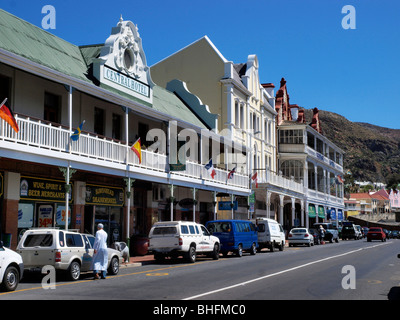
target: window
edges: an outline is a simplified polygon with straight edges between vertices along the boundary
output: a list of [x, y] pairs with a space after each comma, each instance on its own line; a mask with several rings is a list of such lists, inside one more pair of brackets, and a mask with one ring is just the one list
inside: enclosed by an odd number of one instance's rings
[[104, 135], [105, 131], [105, 127], [104, 110], [100, 108], [95, 107], [94, 110], [94, 131], [95, 133], [100, 135]]
[[59, 243], [61, 247], [64, 247], [64, 232], [60, 231], [59, 234]]
[[177, 232], [176, 227], [172, 226], [174, 227], [158, 227], [153, 230], [153, 235], [159, 235], [176, 234]]
[[281, 170], [284, 177], [291, 179], [292, 176], [296, 182], [300, 182], [303, 177], [303, 172], [304, 172], [303, 168], [303, 164], [301, 161], [297, 160], [287, 160], [281, 163]]
[[279, 143], [284, 144], [303, 144], [303, 130], [280, 130], [279, 133]]
[[6, 76], [0, 75], [0, 104], [6, 97], [8, 100], [8, 105], [11, 106], [11, 78], [10, 78]]
[[195, 234], [196, 233], [194, 228], [195, 227], [191, 225], [189, 226], [190, 234]]
[[26, 238], [24, 242], [24, 247], [37, 247], [35, 246], [42, 247], [48, 247], [52, 246], [53, 242], [53, 235], [51, 234], [31, 234], [26, 237]]
[[83, 243], [82, 238], [80, 234], [68, 234], [70, 233], [66, 234], [66, 243], [68, 247], [83, 247]]
[[189, 234], [189, 231], [187, 226], [183, 225], [181, 225], [181, 233], [184, 234]]
[[112, 119], [112, 138], [117, 140], [121, 140], [121, 115], [115, 114], [113, 112]]
[[204, 236], [210, 236], [210, 234], [207, 229], [203, 226], [201, 226], [201, 229]]
[[44, 103], [44, 116], [43, 118], [44, 120], [56, 123], [60, 123], [61, 107], [61, 96], [57, 95], [47, 92], [45, 92]]

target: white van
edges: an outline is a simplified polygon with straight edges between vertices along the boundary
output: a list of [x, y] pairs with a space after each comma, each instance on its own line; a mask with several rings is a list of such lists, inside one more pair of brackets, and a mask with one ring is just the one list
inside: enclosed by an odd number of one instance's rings
[[219, 258], [220, 242], [218, 238], [211, 235], [207, 229], [202, 225], [194, 222], [182, 221], [169, 221], [167, 222], [158, 222], [154, 224], [149, 233], [149, 251], [153, 252], [154, 256], [157, 261], [161, 261], [168, 256], [172, 258], [183, 256], [190, 262], [196, 262], [196, 254], [207, 254], [216, 260]]
[[258, 232], [258, 236], [259, 252], [263, 248], [269, 248], [272, 253], [276, 247], [281, 251], [283, 251], [285, 246], [285, 236], [284, 231], [281, 225], [276, 221], [272, 219], [264, 218], [258, 218], [255, 222]]

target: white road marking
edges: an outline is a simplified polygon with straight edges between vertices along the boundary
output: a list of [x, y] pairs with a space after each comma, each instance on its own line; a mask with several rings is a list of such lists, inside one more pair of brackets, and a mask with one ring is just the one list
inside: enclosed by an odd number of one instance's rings
[[182, 299], [185, 300], [191, 300], [195, 299], [216, 293], [232, 289], [237, 287], [244, 286], [248, 284], [262, 280], [279, 275], [296, 270], [302, 268], [315, 264], [329, 260], [344, 256], [355, 253], [360, 251], [378, 247], [384, 245], [393, 243], [391, 242], [387, 242], [375, 245], [364, 248], [361, 248], [344, 253], [337, 255], [318, 260], [301, 265], [291, 268], [274, 273], [243, 282], [233, 285], [225, 287], [193, 296]]

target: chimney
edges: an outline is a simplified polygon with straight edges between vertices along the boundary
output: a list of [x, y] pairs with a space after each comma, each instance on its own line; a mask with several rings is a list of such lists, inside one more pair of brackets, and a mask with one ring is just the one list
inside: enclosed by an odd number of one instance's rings
[[296, 104], [292, 104], [294, 105], [290, 105], [290, 110], [292, 118], [292, 121], [296, 122], [298, 120], [299, 110], [299, 106]]

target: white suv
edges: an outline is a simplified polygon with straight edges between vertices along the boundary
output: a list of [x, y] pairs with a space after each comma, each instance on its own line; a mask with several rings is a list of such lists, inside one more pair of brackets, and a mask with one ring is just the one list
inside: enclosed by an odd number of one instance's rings
[[23, 261], [21, 256], [17, 253], [3, 246], [3, 244], [0, 240], [0, 285], [4, 291], [14, 291], [17, 287], [23, 275], [24, 267]]
[[[66, 271], [71, 280], [79, 280], [81, 272], [90, 271], [94, 251], [93, 246], [95, 239], [94, 235], [85, 234], [81, 234], [77, 232], [61, 230], [54, 228], [39, 228], [27, 230], [23, 235], [17, 247], [17, 252], [22, 256], [26, 270], [41, 271], [42, 267], [49, 265], [53, 266], [57, 270], [61, 270]], [[108, 273], [114, 275], [119, 272], [119, 266], [122, 261], [122, 257], [120, 252], [114, 249], [108, 248]]]
[[154, 224], [149, 234], [149, 251], [153, 252], [156, 260], [161, 261], [168, 256], [172, 258], [182, 256], [192, 263], [196, 261], [196, 257], [198, 253], [202, 254], [206, 254], [210, 256], [214, 259], [219, 259], [220, 242], [218, 238], [211, 235], [207, 229], [202, 225], [194, 222], [182, 221], [171, 221], [169, 222], [158, 222]]

